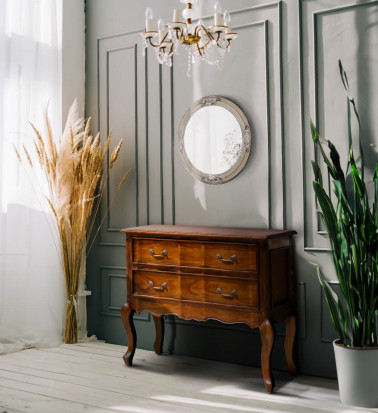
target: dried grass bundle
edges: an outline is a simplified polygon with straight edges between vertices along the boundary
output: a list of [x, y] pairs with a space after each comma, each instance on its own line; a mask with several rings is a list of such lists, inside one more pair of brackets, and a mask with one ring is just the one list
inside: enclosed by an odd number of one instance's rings
[[[90, 119], [86, 121], [79, 117], [76, 99], [70, 109], [65, 127], [62, 136], [58, 142], [54, 141], [47, 110], [44, 116], [46, 131], [44, 138], [32, 123], [36, 136], [33, 143], [39, 165], [45, 174], [50, 193], [46, 200], [55, 217], [60, 239], [67, 300], [67, 305], [64, 342], [69, 343], [77, 342], [77, 302], [79, 285], [86, 256], [85, 251], [88, 229], [92, 229], [105, 186], [106, 175], [116, 162], [122, 143], [122, 139], [114, 150], [110, 158], [109, 168], [104, 175], [103, 162], [108, 152], [111, 136], [110, 134], [102, 150], [99, 134], [94, 138], [90, 133]], [[28, 164], [33, 167], [32, 159], [25, 147], [23, 147]], [[15, 148], [18, 158], [22, 162], [20, 152]], [[121, 180], [122, 184], [128, 175], [129, 171]]]

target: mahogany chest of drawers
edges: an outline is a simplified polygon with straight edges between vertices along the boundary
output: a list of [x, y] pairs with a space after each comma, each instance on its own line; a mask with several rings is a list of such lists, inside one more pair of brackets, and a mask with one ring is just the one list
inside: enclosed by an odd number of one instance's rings
[[136, 347], [136, 334], [133, 322], [133, 312], [149, 311], [153, 316], [156, 328], [155, 352], [161, 355], [164, 332], [163, 315], [177, 315], [181, 319], [202, 321], [213, 319], [226, 323], [244, 323], [253, 328], [259, 328], [262, 342], [261, 360], [264, 383], [267, 391], [272, 392], [274, 383], [271, 372], [270, 357], [274, 341], [274, 329], [271, 321], [286, 322], [285, 354], [290, 374], [295, 375], [296, 369], [292, 356], [296, 325], [293, 308], [292, 237], [296, 231], [280, 230], [160, 225], [151, 225], [121, 230], [126, 233], [127, 302], [121, 309], [122, 320], [128, 337], [128, 349], [123, 358], [127, 366], [131, 366]]

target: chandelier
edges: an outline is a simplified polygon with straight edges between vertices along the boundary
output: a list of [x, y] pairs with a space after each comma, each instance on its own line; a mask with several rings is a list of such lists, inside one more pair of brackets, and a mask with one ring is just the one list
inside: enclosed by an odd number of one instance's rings
[[172, 67], [172, 57], [174, 54], [178, 55], [180, 48], [187, 52], [188, 60], [188, 65], [187, 74], [190, 78], [192, 66], [196, 61], [204, 61], [211, 65], [216, 65], [220, 71], [223, 67], [226, 50], [230, 51], [230, 42], [238, 37], [238, 33], [231, 33], [230, 13], [224, 10], [222, 22], [222, 12], [218, 0], [215, 4], [214, 9], [214, 24], [206, 28], [201, 18], [196, 24], [192, 23], [192, 18], [195, 16], [192, 8], [192, 1], [180, 0], [184, 5], [186, 2], [186, 7], [182, 12], [182, 16], [186, 20], [182, 22], [180, 10], [176, 9], [173, 12], [173, 21], [169, 23], [165, 26], [161, 17], [158, 21], [158, 31], [153, 31], [153, 14], [150, 6], [146, 10], [146, 26], [145, 31], [139, 34], [143, 37], [142, 53], [145, 57], [148, 44], [154, 48], [158, 62]]

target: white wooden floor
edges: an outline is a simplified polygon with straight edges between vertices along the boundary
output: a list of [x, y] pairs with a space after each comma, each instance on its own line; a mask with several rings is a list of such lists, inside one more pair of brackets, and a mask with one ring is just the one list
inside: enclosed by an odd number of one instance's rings
[[293, 380], [287, 374], [277, 372], [275, 394], [271, 395], [266, 394], [259, 369], [230, 364], [170, 355], [157, 356], [153, 352], [137, 349], [132, 368], [127, 368], [121, 359], [126, 347], [98, 342], [93, 342], [48, 349], [32, 349], [6, 355], [0, 356], [0, 413], [23, 412], [49, 413], [72, 412], [130, 412], [134, 413], [167, 412], [191, 413], [198, 412], [254, 412], [303, 413], [334, 412], [351, 413], [368, 410], [343, 406], [339, 399], [336, 381], [303, 376], [298, 377]]

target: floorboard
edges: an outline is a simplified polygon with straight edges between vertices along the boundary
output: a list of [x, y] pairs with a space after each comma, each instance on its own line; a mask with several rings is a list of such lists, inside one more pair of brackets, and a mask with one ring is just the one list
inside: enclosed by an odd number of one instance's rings
[[[171, 355], [158, 356], [153, 352], [137, 349], [132, 369], [124, 365], [122, 358], [126, 348], [122, 346], [98, 342], [89, 342], [75, 345], [63, 345], [57, 348], [41, 349], [31, 349], [0, 356], [0, 413], [27, 412], [37, 413], [84, 412], [127, 412], [138, 413], [171, 412], [188, 413], [199, 412], [304, 413], [321, 413], [325, 412], [346, 413], [367, 412], [367, 410], [341, 405], [336, 380], [300, 376], [293, 379], [287, 373], [275, 372], [276, 386], [274, 395], [266, 394], [262, 380], [260, 369], [231, 364]], [[378, 413], [378, 408], [370, 411]]]

